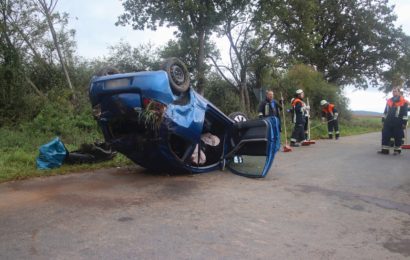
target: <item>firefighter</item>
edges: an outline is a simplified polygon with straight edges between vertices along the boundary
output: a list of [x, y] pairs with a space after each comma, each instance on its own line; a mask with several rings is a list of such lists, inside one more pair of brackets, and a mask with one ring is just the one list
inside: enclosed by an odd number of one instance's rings
[[306, 122], [306, 115], [310, 108], [303, 103], [304, 93], [302, 89], [298, 89], [295, 94], [296, 94], [294, 100], [293, 98], [291, 102], [292, 110], [292, 121], [295, 125], [292, 133], [290, 146], [297, 147], [306, 140], [304, 127]]
[[334, 104], [332, 104], [325, 100], [320, 100], [320, 104], [322, 108], [322, 122], [327, 122], [328, 128], [328, 135], [329, 139], [333, 139], [333, 130], [335, 133], [335, 139], [338, 140], [340, 135], [338, 121], [338, 112]]
[[401, 147], [402, 141], [403, 131], [406, 127], [408, 118], [408, 105], [404, 97], [400, 95], [400, 90], [397, 88], [393, 88], [392, 92], [393, 96], [392, 98], [388, 99], [386, 105], [382, 119], [383, 124], [382, 135], [382, 149], [378, 153], [385, 154], [389, 154], [390, 150], [390, 138], [393, 137], [394, 139], [394, 154], [396, 155], [401, 153]]

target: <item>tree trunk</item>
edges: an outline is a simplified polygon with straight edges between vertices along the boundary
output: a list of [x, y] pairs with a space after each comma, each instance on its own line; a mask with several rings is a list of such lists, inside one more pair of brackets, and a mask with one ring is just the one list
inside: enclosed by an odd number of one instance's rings
[[246, 111], [248, 115], [250, 114], [251, 110], [250, 100], [248, 88], [247, 87], [245, 83], [244, 89], [245, 97]]
[[205, 33], [204, 29], [201, 29], [198, 36], [199, 42], [198, 53], [197, 62], [198, 60], [197, 67], [197, 89], [198, 93], [202, 95], [204, 94], [205, 82], [205, 70], [204, 66], [205, 54], [204, 48], [205, 44]]
[[[38, 0], [44, 12], [45, 17], [46, 17], [53, 40], [54, 45], [56, 49], [61, 65], [69, 87], [72, 92], [74, 100], [76, 99], [73, 86], [72, 85], [68, 72], [62, 53], [58, 42], [57, 35], [54, 28], [52, 21], [51, 15], [52, 9], [46, 5], [46, 0]], [[52, 0], [50, 6], [54, 5], [53, 4], [53, 1]]]
[[240, 103], [241, 107], [241, 110], [245, 110], [243, 111], [246, 112], [245, 95], [245, 91], [244, 93], [245, 87], [244, 89], [243, 83], [240, 83], [240, 95], [241, 105]]

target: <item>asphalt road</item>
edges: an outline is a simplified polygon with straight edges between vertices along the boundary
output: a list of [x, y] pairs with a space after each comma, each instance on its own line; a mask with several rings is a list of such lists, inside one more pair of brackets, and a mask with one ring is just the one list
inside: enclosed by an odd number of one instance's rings
[[225, 172], [215, 172], [192, 176], [154, 176], [137, 167], [113, 169], [5, 183], [0, 185], [0, 259], [274, 259], [410, 259], [410, 150], [405, 150], [401, 156], [375, 154], [380, 145], [380, 133], [359, 136], [342, 138], [338, 141], [322, 140], [311, 146], [298, 148], [290, 153], [278, 153], [271, 171], [265, 179], [248, 179]]

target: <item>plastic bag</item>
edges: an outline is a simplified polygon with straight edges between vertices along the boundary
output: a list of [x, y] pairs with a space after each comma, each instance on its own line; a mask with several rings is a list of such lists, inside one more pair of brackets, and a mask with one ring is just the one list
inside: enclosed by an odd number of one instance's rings
[[67, 154], [67, 150], [61, 140], [57, 137], [50, 142], [41, 146], [39, 149], [39, 155], [36, 160], [37, 168], [42, 170], [56, 168], [61, 166], [62, 165]]

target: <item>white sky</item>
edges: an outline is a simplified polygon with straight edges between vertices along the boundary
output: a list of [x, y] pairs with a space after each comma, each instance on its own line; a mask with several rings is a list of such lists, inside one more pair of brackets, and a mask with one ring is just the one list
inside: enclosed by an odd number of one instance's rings
[[[57, 6], [57, 10], [61, 12], [66, 12], [70, 14], [70, 20], [69, 27], [76, 30], [77, 51], [79, 55], [88, 58], [93, 58], [102, 57], [108, 55], [108, 47], [119, 43], [121, 39], [135, 46], [144, 43], [150, 42], [158, 46], [163, 44], [173, 37], [172, 30], [167, 28], [162, 28], [155, 32], [149, 30], [143, 31], [138, 31], [132, 30], [131, 26], [116, 26], [114, 25], [117, 20], [117, 17], [123, 13], [122, 5], [120, 0], [60, 0]], [[343, 91], [350, 101], [350, 109], [355, 110], [363, 110], [379, 112], [383, 112], [386, 98], [385, 94], [380, 92], [375, 89], [360, 90], [356, 90], [352, 87], [348, 87]], [[410, 4], [410, 0], [389, 0], [390, 3], [396, 6], [395, 11], [398, 17], [397, 21], [397, 25], [401, 25], [406, 34], [410, 35]]]

